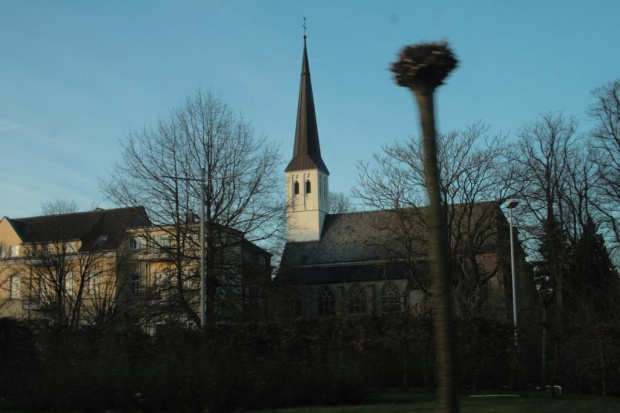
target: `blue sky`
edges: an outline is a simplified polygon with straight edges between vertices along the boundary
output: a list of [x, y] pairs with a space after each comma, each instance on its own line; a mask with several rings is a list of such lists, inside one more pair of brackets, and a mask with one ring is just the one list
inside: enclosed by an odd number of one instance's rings
[[105, 177], [120, 155], [119, 141], [131, 130], [153, 122], [197, 88], [211, 89], [270, 139], [280, 144], [284, 162], [291, 157], [302, 52], [303, 16], [307, 16], [309, 56], [323, 157], [330, 171], [331, 190], [348, 193], [357, 180], [356, 162], [370, 159], [383, 145], [418, 134], [417, 111], [409, 91], [395, 86], [388, 68], [403, 45], [424, 41], [448, 39], [461, 64], [439, 91], [436, 103], [439, 131], [453, 130], [480, 120], [490, 125], [492, 133], [514, 133], [540, 113], [561, 110], [582, 120], [582, 132], [589, 128], [584, 113], [590, 102], [589, 91], [620, 76], [619, 1], [524, 0], [518, 1], [365, 1], [361, 0], [265, 1], [140, 1], [38, 1], [0, 0], [0, 216], [21, 217], [39, 214], [42, 204], [57, 198], [76, 201], [82, 210], [96, 205], [112, 207], [98, 191], [98, 180]]

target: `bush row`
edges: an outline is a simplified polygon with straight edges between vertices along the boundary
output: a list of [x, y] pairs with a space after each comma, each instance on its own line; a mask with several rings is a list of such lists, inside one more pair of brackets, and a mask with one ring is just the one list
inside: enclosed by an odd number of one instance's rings
[[[212, 326], [205, 331], [173, 329], [160, 330], [155, 338], [130, 329], [90, 330], [71, 332], [36, 330], [8, 319], [0, 319], [0, 396], [26, 408], [43, 409], [175, 411], [224, 411], [318, 404], [337, 404], [358, 402], [375, 390], [390, 387], [434, 387], [435, 356], [433, 326], [430, 320], [402, 316], [389, 318], [333, 318]], [[512, 377], [514, 385], [523, 387], [538, 383], [542, 373], [540, 335], [536, 329], [520, 331], [519, 349], [515, 352], [512, 326], [484, 319], [460, 321], [458, 327], [459, 379], [462, 389], [479, 390], [507, 385]], [[620, 395], [620, 377], [615, 373], [620, 367], [620, 330], [606, 326], [595, 329], [578, 329], [549, 345], [549, 378], [567, 390]], [[561, 357], [554, 357], [553, 351], [561, 350]]]

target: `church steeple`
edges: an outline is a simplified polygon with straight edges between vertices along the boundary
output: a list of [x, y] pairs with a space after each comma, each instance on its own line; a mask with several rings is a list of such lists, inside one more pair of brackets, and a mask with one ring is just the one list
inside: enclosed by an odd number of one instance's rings
[[304, 34], [304, 44], [300, 86], [294, 147], [293, 157], [286, 169], [285, 172], [313, 169], [317, 169], [326, 174], [330, 174], [322, 159], [320, 149], [318, 132], [309, 67], [306, 42], [306, 37]]
[[293, 157], [286, 169], [287, 195], [287, 237], [289, 242], [320, 241], [324, 222], [329, 209], [329, 190], [328, 181], [329, 173], [321, 157], [317, 125], [307, 53], [306, 37], [304, 34], [304, 45], [300, 87]]

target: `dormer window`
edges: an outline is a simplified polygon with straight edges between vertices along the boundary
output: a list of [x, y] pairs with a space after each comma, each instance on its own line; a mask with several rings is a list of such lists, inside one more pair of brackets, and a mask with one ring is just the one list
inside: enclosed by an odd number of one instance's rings
[[306, 194], [310, 194], [311, 192], [311, 184], [310, 180], [306, 180]]
[[295, 181], [294, 186], [294, 194], [297, 195], [298, 195], [300, 190], [299, 186], [299, 182]]
[[101, 246], [102, 245], [107, 241], [108, 237], [107, 235], [102, 235], [98, 237], [95, 243], [97, 246]]

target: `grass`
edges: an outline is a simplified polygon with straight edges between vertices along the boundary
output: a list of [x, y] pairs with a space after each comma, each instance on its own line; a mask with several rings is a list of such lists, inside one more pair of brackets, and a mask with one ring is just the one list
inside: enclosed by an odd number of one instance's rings
[[[515, 413], [519, 412], [534, 413], [553, 413], [557, 412], [568, 413], [613, 413], [620, 412], [620, 398], [610, 397], [606, 398], [591, 396], [564, 395], [551, 399], [542, 393], [527, 393], [512, 397], [504, 395], [500, 397], [481, 397], [477, 398], [461, 395], [459, 403], [461, 413]], [[362, 405], [338, 406], [319, 406], [264, 410], [259, 413], [296, 413], [301, 412], [334, 413], [399, 413], [403, 412], [434, 413], [438, 410], [434, 395], [426, 393], [408, 393], [396, 391], [378, 394], [368, 398], [367, 402]], [[22, 410], [0, 400], [0, 411], [7, 413], [35, 413], [28, 410]], [[57, 413], [74, 413], [69, 411]]]
[[[608, 397], [604, 398], [589, 396], [563, 395], [550, 400], [545, 394], [537, 393], [520, 394], [519, 397], [482, 397], [476, 398], [463, 395], [459, 400], [460, 412], [465, 413], [515, 413], [519, 412], [536, 413], [553, 413], [557, 412], [568, 413], [613, 413], [620, 412], [620, 398]], [[434, 395], [396, 392], [389, 392], [370, 397], [367, 404], [348, 406], [305, 407], [270, 410], [262, 412], [283, 413], [309, 412], [328, 413], [398, 413], [402, 412], [433, 413], [437, 411], [437, 406]]]

